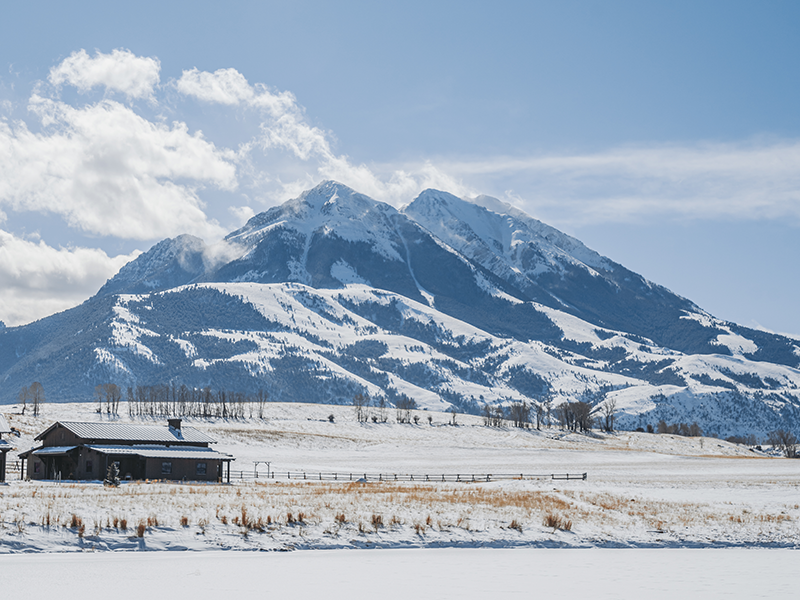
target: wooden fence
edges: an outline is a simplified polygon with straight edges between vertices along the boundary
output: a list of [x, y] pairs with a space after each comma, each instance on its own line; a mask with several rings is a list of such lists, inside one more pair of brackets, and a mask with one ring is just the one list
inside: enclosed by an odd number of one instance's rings
[[237, 471], [231, 470], [231, 481], [240, 480], [263, 481], [296, 480], [319, 481], [366, 482], [389, 482], [393, 481], [412, 482], [488, 482], [505, 480], [541, 479], [566, 481], [573, 480], [587, 480], [588, 473], [572, 474], [568, 473], [554, 474], [536, 474], [516, 473], [494, 474], [471, 474], [467, 473], [443, 474], [359, 473], [289, 471], [262, 473], [255, 471]]
[[[513, 473], [495, 474], [471, 474], [467, 473], [443, 474], [416, 474], [355, 472], [345, 473], [338, 472], [272, 471], [266, 473], [255, 470], [231, 470], [230, 475], [231, 482], [238, 481], [267, 481], [290, 480], [358, 482], [459, 482], [463, 483], [508, 480], [539, 479], [568, 481], [573, 480], [587, 480], [588, 473], [573, 474], [569, 473], [539, 474]], [[6, 470], [7, 474], [6, 479], [19, 478], [21, 461], [8, 461]]]

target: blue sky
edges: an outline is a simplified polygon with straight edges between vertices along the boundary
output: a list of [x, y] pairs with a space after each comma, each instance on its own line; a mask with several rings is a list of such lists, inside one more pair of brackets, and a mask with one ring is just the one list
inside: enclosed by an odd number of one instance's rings
[[457, 2], [127, 3], [84, 2], [79, 9], [54, 2], [19, 3], [3, 10], [0, 33], [0, 319], [16, 325], [78, 303], [89, 296], [128, 259], [164, 237], [188, 231], [211, 241], [249, 217], [325, 178], [336, 178], [375, 198], [400, 205], [428, 186], [464, 195], [489, 194], [512, 203], [628, 267], [688, 298], [718, 317], [799, 335], [797, 259], [800, 255], [800, 71], [800, 5], [793, 2], [587, 2]]

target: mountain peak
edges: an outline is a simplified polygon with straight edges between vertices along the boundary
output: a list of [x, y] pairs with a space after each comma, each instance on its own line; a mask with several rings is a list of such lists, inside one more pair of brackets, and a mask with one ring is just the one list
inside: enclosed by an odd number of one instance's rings
[[207, 250], [205, 242], [200, 238], [187, 234], [183, 234], [173, 238], [163, 240], [127, 264], [97, 292], [98, 297], [121, 292], [131, 293], [141, 293], [183, 285], [203, 275], [205, 271], [204, 255]]

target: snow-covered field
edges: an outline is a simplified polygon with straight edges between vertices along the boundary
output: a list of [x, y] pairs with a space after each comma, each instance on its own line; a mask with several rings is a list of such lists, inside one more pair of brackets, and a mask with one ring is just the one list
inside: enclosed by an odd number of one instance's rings
[[511, 550], [479, 549], [369, 550], [279, 553], [136, 553], [17, 555], [0, 557], [0, 587], [9, 597], [26, 598], [58, 597], [64, 600], [110, 597], [120, 600], [148, 598], [236, 599], [265, 598], [395, 599], [428, 598], [468, 600], [474, 598], [571, 598], [658, 600], [680, 598], [728, 599], [789, 598], [796, 595], [796, 552], [785, 550], [664, 550], [614, 550], [598, 549], [553, 551], [527, 548]]
[[[235, 455], [234, 473], [259, 471], [259, 481], [234, 479], [233, 486], [154, 482], [125, 483], [115, 490], [96, 483], [25, 482], [12, 479], [0, 489], [0, 552], [122, 550], [311, 549], [533, 547], [669, 548], [748, 547], [797, 548], [800, 544], [800, 461], [774, 458], [719, 440], [626, 432], [588, 435], [568, 434], [555, 428], [541, 431], [485, 427], [479, 418], [459, 414], [454, 427], [449, 414], [421, 411], [419, 425], [393, 423], [393, 411], [388, 423], [356, 423], [353, 407], [268, 403], [264, 419], [186, 422], [218, 439], [216, 449]], [[286, 479], [286, 473], [302, 471], [312, 475], [322, 472], [404, 474], [513, 474], [588, 473], [587, 480], [568, 481], [534, 478], [475, 483], [405, 482], [358, 483]], [[5, 414], [23, 436], [10, 439], [20, 451], [32, 447], [34, 435], [56, 420], [100, 420], [93, 404], [45, 405], [41, 417], [20, 416], [16, 407], [6, 407]], [[276, 479], [266, 479], [266, 464], [269, 460]]]

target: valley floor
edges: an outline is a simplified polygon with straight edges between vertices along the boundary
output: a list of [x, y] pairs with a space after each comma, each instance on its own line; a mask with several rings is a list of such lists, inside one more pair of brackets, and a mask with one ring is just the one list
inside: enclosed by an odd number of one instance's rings
[[[223, 420], [188, 420], [187, 424], [207, 432], [219, 441], [214, 448], [236, 456], [232, 485], [129, 481], [114, 489], [96, 483], [21, 482], [10, 472], [8, 485], [0, 487], [0, 553], [123, 550], [253, 550], [475, 547], [652, 548], [800, 547], [800, 461], [774, 458], [719, 440], [626, 432], [586, 435], [570, 434], [554, 428], [541, 431], [486, 427], [479, 418], [459, 414], [454, 427], [449, 414], [420, 412], [420, 424], [356, 423], [353, 407], [268, 403], [263, 419]], [[555, 481], [545, 477], [486, 482], [342, 482], [287, 479], [285, 474], [303, 471], [311, 477], [321, 472], [407, 474], [587, 473], [587, 480]], [[40, 417], [17, 415], [11, 406], [4, 413], [22, 435], [11, 440], [20, 452], [34, 446], [33, 437], [55, 420], [107, 420], [92, 404], [46, 405]], [[266, 460], [275, 478], [266, 479]]]

